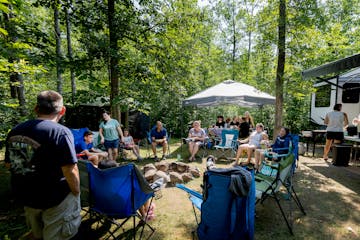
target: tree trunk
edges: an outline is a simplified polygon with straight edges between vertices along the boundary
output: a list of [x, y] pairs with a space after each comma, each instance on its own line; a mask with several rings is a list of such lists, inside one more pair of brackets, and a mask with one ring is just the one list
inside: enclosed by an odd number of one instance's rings
[[232, 80], [236, 81], [235, 80], [235, 68], [236, 50], [236, 40], [237, 42], [236, 35], [236, 28], [235, 23], [236, 25], [235, 18], [235, 11], [234, 0], [232, 2], [232, 16], [233, 34], [233, 41], [232, 58]]
[[253, 31], [249, 30], [248, 35], [248, 47], [247, 56], [248, 68], [246, 69], [249, 69], [250, 63], [251, 50], [252, 46], [252, 41], [251, 43], [252, 39], [252, 32]]
[[[17, 72], [11, 72], [9, 77], [10, 89], [11, 97], [13, 98], [17, 98], [18, 100], [20, 112], [21, 117], [22, 116], [26, 116], [27, 114], [26, 104], [25, 91], [23, 78], [21, 74]], [[8, 14], [4, 13], [3, 12], [5, 30], [7, 30], [8, 34], [7, 38], [9, 42], [14, 43], [17, 41], [17, 34], [15, 29], [10, 20], [13, 16], [12, 11], [11, 13], [12, 8], [9, 4], [9, 8], [10, 12]], [[17, 61], [18, 61], [17, 56], [10, 56], [9, 58], [9, 62], [13, 63]]]
[[276, 101], [275, 116], [274, 139], [282, 124], [283, 106], [283, 89], [284, 79], [285, 57], [285, 51], [286, 45], [285, 47], [286, 33], [286, 0], [279, 0], [279, 12], [278, 35], [278, 59], [275, 85], [276, 89]]
[[121, 113], [118, 101], [119, 101], [119, 89], [120, 83], [119, 85], [118, 68], [118, 59], [117, 55], [118, 49], [118, 43], [117, 45], [118, 37], [116, 31], [116, 26], [114, 16], [115, 18], [115, 0], [108, 0], [108, 22], [109, 32], [110, 58], [109, 60], [110, 64], [109, 69], [110, 87], [110, 97], [112, 117], [116, 119], [120, 122], [121, 120]]
[[62, 93], [62, 87], [63, 83], [62, 74], [61, 61], [62, 57], [61, 46], [61, 36], [59, 18], [59, 2], [60, 1], [56, 0], [53, 5], [54, 11], [54, 27], [56, 42], [56, 63], [57, 83], [57, 90], [61, 95]]
[[70, 18], [69, 7], [71, 3], [71, 1], [68, 1], [68, 5], [66, 8], [66, 22], [67, 40], [67, 44], [68, 56], [70, 64], [70, 72], [72, 96], [72, 102], [74, 105], [75, 101], [76, 89], [75, 75], [74, 70], [73, 55], [71, 37], [71, 27]]

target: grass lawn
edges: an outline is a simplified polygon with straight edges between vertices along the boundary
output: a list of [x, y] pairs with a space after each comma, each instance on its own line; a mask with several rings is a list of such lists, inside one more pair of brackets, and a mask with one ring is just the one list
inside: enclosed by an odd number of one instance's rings
[[[255, 239], [340, 239], [360, 239], [360, 167], [335, 167], [319, 158], [300, 157], [300, 163], [294, 178], [295, 187], [308, 215], [302, 215], [295, 205], [293, 206], [294, 228], [294, 237], [290, 235], [277, 206], [273, 199], [266, 200], [263, 205], [256, 206], [257, 217], [255, 221]], [[165, 239], [192, 239], [191, 233], [196, 227], [195, 219], [192, 211], [192, 207], [185, 193], [172, 186], [161, 190], [162, 198], [155, 200], [156, 208], [156, 219], [150, 224], [157, 229], [152, 238], [156, 240]], [[9, 174], [4, 167], [4, 163], [0, 160], [0, 239], [16, 239], [27, 231], [21, 209], [10, 200], [9, 179]], [[177, 154], [181, 154], [183, 159], [187, 159], [187, 150], [185, 145], [181, 152], [180, 143], [174, 141], [171, 145], [171, 157], [165, 161], [175, 161]], [[200, 191], [201, 177], [188, 183], [187, 186]], [[198, 167], [203, 173], [205, 169], [205, 163], [199, 160], [190, 164]], [[101, 239], [101, 233], [91, 235], [88, 239]], [[137, 165], [141, 167], [153, 160], [146, 160]], [[228, 167], [227, 162], [216, 164], [220, 167]], [[141, 154], [145, 156], [148, 152], [144, 147]], [[287, 201], [283, 201], [285, 208], [289, 207]], [[4, 159], [1, 154], [0, 159]]]

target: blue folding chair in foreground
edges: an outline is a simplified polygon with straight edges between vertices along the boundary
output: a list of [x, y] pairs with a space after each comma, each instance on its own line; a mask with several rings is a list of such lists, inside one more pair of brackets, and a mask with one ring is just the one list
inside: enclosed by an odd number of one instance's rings
[[[132, 218], [133, 222], [133, 227], [132, 236], [135, 240], [138, 228], [141, 228], [139, 239], [141, 239], [146, 225], [150, 229], [150, 233], [147, 239], [151, 237], [155, 230], [146, 222], [142, 218], [138, 211], [148, 200], [152, 201], [154, 195], [154, 191], [148, 184], [143, 176], [133, 163], [122, 166], [101, 170], [88, 163], [87, 167], [89, 175], [90, 193], [90, 198], [91, 202], [90, 207], [90, 211], [103, 220], [116, 225], [115, 229], [109, 229], [109, 235], [107, 239], [111, 237], [117, 240], [117, 231], [124, 226], [127, 221]], [[117, 219], [123, 219], [119, 223]]]
[[[175, 185], [179, 188], [187, 192], [192, 203], [196, 219], [198, 226], [196, 232], [199, 240], [221, 240], [226, 239], [230, 240], [235, 239], [249, 240], [254, 239], [254, 226], [255, 204], [255, 191], [254, 174], [253, 170], [247, 170], [238, 166], [236, 167], [224, 169], [214, 168], [204, 173], [203, 186], [203, 195], [180, 184]], [[195, 207], [201, 211], [201, 218], [199, 222], [197, 217]]]

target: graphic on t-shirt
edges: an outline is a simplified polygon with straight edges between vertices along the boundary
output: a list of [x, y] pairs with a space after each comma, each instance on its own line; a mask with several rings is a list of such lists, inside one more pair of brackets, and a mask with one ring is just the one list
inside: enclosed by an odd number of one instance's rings
[[32, 161], [36, 149], [38, 149], [41, 145], [37, 141], [25, 136], [17, 135], [9, 138], [8, 143], [9, 141], [9, 156], [11, 167], [12, 172], [16, 174], [26, 175], [27, 174], [35, 171], [35, 166]]

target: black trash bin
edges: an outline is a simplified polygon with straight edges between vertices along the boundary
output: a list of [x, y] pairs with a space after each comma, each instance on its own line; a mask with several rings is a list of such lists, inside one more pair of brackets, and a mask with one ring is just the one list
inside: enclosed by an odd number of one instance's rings
[[338, 166], [348, 166], [349, 163], [351, 150], [352, 146], [351, 144], [335, 144], [333, 147], [333, 165]]

